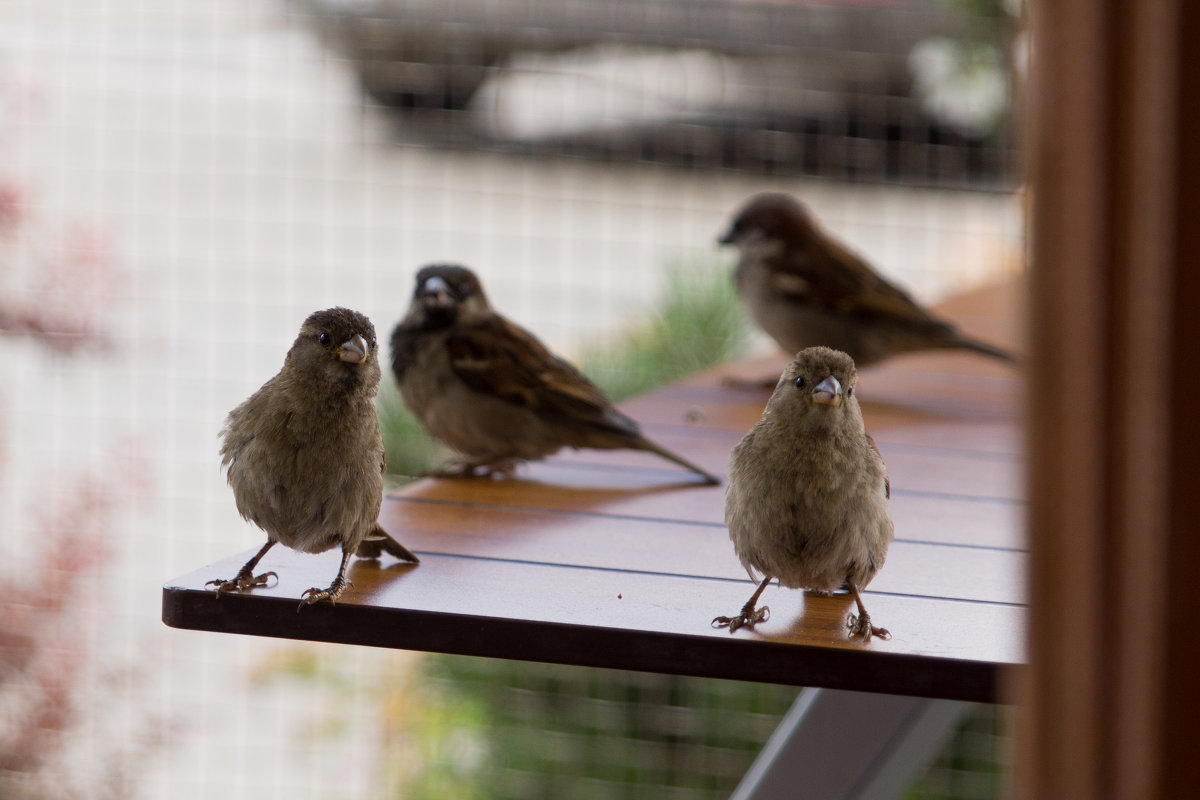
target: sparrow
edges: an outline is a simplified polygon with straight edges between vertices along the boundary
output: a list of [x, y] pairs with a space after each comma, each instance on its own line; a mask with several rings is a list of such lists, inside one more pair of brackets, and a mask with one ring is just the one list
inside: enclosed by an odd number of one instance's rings
[[616, 409], [608, 397], [571, 364], [552, 353], [532, 334], [493, 310], [476, 274], [461, 265], [435, 264], [419, 269], [410, 307], [391, 335], [392, 370], [404, 402], [432, 436], [464, 456], [450, 468], [431, 474], [443, 476], [510, 475], [521, 461], [542, 459], [564, 448], [631, 449], [653, 452], [701, 476], [708, 485], [720, 483], [717, 477], [644, 437], [635, 421]]
[[737, 246], [741, 256], [734, 273], [736, 285], [752, 317], [786, 352], [794, 353], [811, 346], [822, 345], [847, 352], [859, 367], [872, 365], [904, 352], [933, 349], [962, 349], [1009, 362], [1018, 360], [1012, 353], [962, 334], [955, 326], [932, 315], [903, 290], [880, 276], [865, 260], [825, 232], [807, 206], [786, 194], [764, 193], [752, 197], [738, 213], [718, 243]]
[[276, 573], [252, 574], [257, 563], [277, 542], [304, 553], [319, 553], [340, 545], [343, 555], [337, 575], [328, 588], [311, 588], [303, 593], [301, 607], [323, 600], [336, 601], [349, 585], [345, 572], [352, 555], [373, 559], [385, 551], [404, 561], [418, 564], [418, 558], [389, 535], [377, 522], [383, 494], [384, 448], [374, 401], [381, 377], [375, 328], [365, 315], [342, 307], [313, 312], [304, 322], [277, 375], [229, 413], [221, 433], [221, 458], [241, 516], [266, 531], [267, 542], [232, 579], [211, 581], [205, 586], [221, 594], [267, 584]]
[[737, 616], [714, 618], [713, 627], [728, 627], [730, 632], [769, 619], [769, 607], [754, 607], [768, 584], [777, 578], [783, 586], [828, 594], [846, 587], [853, 595], [859, 612], [846, 620], [851, 637], [866, 640], [874, 635], [889, 639], [889, 632], [873, 625], [860, 594], [883, 565], [895, 530], [888, 506], [891, 488], [882, 457], [865, 428], [855, 389], [857, 369], [848, 354], [822, 346], [802, 350], [783, 372], [761, 418], [731, 453], [724, 519], [737, 556], [758, 587]]

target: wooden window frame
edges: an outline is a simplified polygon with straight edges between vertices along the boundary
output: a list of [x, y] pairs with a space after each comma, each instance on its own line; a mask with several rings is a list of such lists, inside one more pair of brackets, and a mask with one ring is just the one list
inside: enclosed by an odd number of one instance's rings
[[1187, 0], [1032, 0], [1033, 66], [1031, 77], [1031, 355], [1028, 394], [1030, 474], [1030, 663], [1013, 688], [1022, 710], [1018, 738], [1018, 798], [1167, 798], [1195, 796], [1200, 758], [1200, 641], [1190, 627], [1200, 616], [1200, 423], [1190, 403], [1200, 399], [1200, 208], [1200, 88], [1200, 4]]

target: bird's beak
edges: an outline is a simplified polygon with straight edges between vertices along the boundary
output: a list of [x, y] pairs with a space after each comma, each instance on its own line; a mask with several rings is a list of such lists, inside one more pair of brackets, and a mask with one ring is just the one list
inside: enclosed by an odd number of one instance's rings
[[726, 230], [717, 241], [718, 244], [725, 245], [734, 244], [736, 240], [735, 230], [733, 226]]
[[441, 276], [433, 276], [426, 280], [421, 288], [421, 300], [426, 306], [434, 308], [450, 308], [453, 304], [450, 294], [449, 286]]
[[369, 357], [369, 349], [366, 341], [363, 336], [357, 334], [341, 345], [337, 352], [339, 359], [345, 362], [356, 364], [364, 362]]
[[836, 407], [842, 404], [844, 397], [842, 387], [840, 383], [834, 376], [830, 375], [818, 384], [813, 390], [813, 402]]

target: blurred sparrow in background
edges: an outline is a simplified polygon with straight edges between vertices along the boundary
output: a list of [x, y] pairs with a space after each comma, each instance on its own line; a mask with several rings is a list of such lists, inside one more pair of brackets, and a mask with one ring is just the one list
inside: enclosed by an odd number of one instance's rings
[[606, 395], [571, 364], [551, 353], [535, 336], [492, 310], [477, 275], [460, 265], [438, 264], [424, 267], [417, 273], [415, 290], [407, 314], [393, 332], [391, 340], [392, 369], [404, 401], [432, 436], [459, 452], [464, 459], [436, 475], [451, 476], [510, 474], [521, 461], [542, 459], [564, 448], [631, 449], [652, 452], [700, 475], [708, 485], [720, 483], [713, 474], [643, 437], [636, 422], [616, 409]]
[[767, 193], [754, 196], [742, 207], [719, 243], [735, 245], [741, 253], [734, 277], [746, 306], [757, 323], [789, 354], [820, 344], [848, 353], [859, 367], [872, 365], [903, 352], [932, 349], [962, 349], [1010, 362], [1016, 361], [1014, 354], [961, 334], [955, 326], [930, 314], [901, 289], [884, 279], [864, 260], [825, 232], [811, 212], [801, 203], [785, 194]]

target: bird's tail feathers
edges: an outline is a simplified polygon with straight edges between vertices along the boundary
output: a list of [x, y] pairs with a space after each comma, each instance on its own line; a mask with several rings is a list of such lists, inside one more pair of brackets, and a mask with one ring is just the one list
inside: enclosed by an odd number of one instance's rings
[[1019, 356], [1010, 351], [970, 337], [959, 334], [952, 342], [953, 347], [966, 350], [1012, 364], [1020, 364], [1022, 360]]
[[356, 553], [358, 557], [367, 559], [376, 558], [385, 552], [401, 560], [415, 564], [419, 562], [419, 558], [387, 533], [377, 522], [375, 527], [367, 537], [360, 543]]
[[688, 470], [697, 474], [704, 478], [706, 483], [710, 485], [718, 485], [722, 482], [718, 477], [678, 455], [664, 448], [643, 436], [636, 442], [639, 448], [656, 454], [681, 466]]

